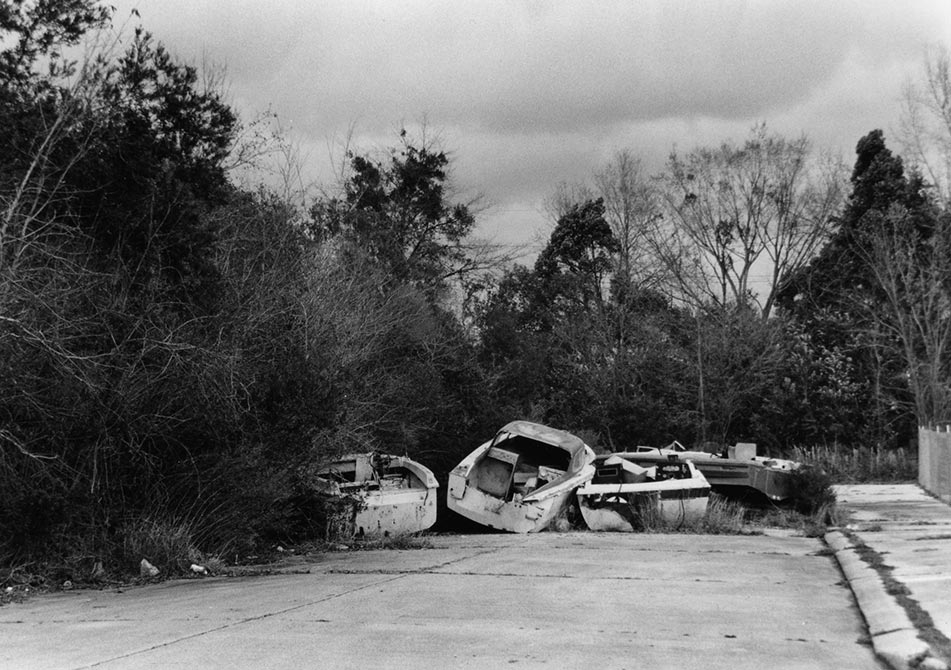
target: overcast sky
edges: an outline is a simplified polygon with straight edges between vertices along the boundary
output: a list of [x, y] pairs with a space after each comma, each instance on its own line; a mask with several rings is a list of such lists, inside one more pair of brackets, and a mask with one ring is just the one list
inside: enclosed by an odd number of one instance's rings
[[231, 101], [245, 120], [270, 107], [305, 151], [309, 177], [322, 183], [332, 180], [331, 153], [354, 127], [353, 145], [366, 150], [394, 145], [401, 123], [411, 128], [424, 117], [453, 156], [455, 185], [465, 194], [482, 193], [490, 208], [481, 215], [481, 233], [503, 243], [530, 242], [549, 229], [541, 202], [559, 182], [585, 181], [618, 150], [626, 148], [641, 156], [651, 172], [660, 170], [669, 151], [742, 140], [753, 124], [765, 121], [771, 129], [792, 136], [806, 133], [816, 146], [840, 151], [850, 165], [857, 140], [872, 128], [883, 128], [887, 140], [895, 136], [902, 82], [920, 72], [927, 44], [951, 44], [951, 0], [751, 0], [747, 1], [603, 0], [550, 2], [506, 0], [112, 0], [120, 26], [137, 7], [142, 25], [181, 59], [195, 64], [203, 58], [226, 67]]

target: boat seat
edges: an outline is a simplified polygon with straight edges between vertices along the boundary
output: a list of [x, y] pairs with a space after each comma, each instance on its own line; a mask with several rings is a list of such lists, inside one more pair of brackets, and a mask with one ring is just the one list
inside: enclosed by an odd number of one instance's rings
[[536, 481], [538, 476], [537, 472], [521, 471], [515, 471], [513, 478], [513, 483], [517, 486], [526, 486], [531, 480], [536, 479]]
[[506, 498], [512, 488], [518, 458], [518, 454], [495, 448], [491, 448], [474, 469], [474, 481], [475, 487], [485, 493], [498, 498]]
[[618, 469], [618, 481], [625, 483], [641, 483], [647, 480], [651, 469], [640, 466], [618, 456], [611, 456], [604, 461], [604, 466], [616, 466]]

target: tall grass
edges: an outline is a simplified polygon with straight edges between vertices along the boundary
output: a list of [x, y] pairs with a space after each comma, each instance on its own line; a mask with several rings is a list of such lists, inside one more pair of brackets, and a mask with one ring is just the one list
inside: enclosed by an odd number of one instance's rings
[[828, 480], [820, 471], [808, 467], [793, 483], [797, 494], [783, 506], [759, 507], [749, 507], [742, 502], [711, 492], [705, 515], [696, 519], [670, 521], [663, 518], [655, 507], [645, 506], [639, 511], [638, 519], [639, 523], [638, 531], [649, 533], [678, 533], [712, 535], [753, 535], [762, 534], [764, 528], [773, 527], [793, 529], [811, 537], [822, 535], [830, 525], [838, 525], [839, 521], [835, 497]]
[[656, 505], [647, 501], [642, 505], [638, 506], [636, 518], [637, 524], [636, 531], [646, 533], [674, 533], [720, 535], [750, 535], [758, 532], [747, 523], [745, 508], [742, 504], [711, 492], [705, 513], [701, 517], [669, 520], [663, 517]]
[[854, 448], [835, 444], [806, 447], [796, 447], [789, 458], [816, 467], [827, 474], [833, 483], [841, 484], [852, 483], [880, 483], [914, 481], [918, 475], [917, 452], [912, 449], [899, 448], [895, 449], [887, 449], [880, 447]]
[[705, 515], [698, 521], [696, 530], [691, 531], [706, 534], [727, 534], [731, 535], [746, 534], [754, 534], [758, 532], [750, 527], [746, 519], [746, 509], [739, 503], [722, 496], [711, 493]]
[[154, 516], [134, 520], [125, 529], [119, 553], [122, 560], [121, 572], [132, 573], [143, 558], [156, 565], [166, 575], [186, 574], [191, 563], [203, 563], [206, 557], [199, 548], [197, 536], [201, 534], [198, 525], [194, 519]]

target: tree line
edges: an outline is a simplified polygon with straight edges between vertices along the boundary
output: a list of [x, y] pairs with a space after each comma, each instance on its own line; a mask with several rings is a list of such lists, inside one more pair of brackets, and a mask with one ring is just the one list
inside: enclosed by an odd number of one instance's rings
[[[813, 149], [805, 137], [788, 139], [757, 125], [743, 141], [671, 155], [662, 175], [648, 175], [634, 152], [622, 150], [587, 183], [554, 185], [548, 206], [555, 226], [533, 265], [510, 263], [504, 252], [473, 240], [478, 211], [453, 197], [450, 159], [441, 146], [402, 133], [385, 152], [349, 152], [340, 185], [302, 205], [272, 189], [239, 185], [232, 171], [260, 149], [211, 76], [176, 60], [141, 28], [125, 46], [107, 40], [110, 12], [90, 0], [0, 4], [0, 402], [0, 563], [10, 570], [30, 564], [79, 574], [104, 561], [119, 571], [137, 563], [147, 543], [180, 541], [193, 551], [242, 554], [263, 543], [304, 539], [320, 533], [321, 513], [312, 485], [316, 466], [339, 453], [376, 450], [411, 455], [442, 474], [511, 418], [532, 419], [570, 430], [607, 450], [677, 440], [698, 445], [753, 440], [775, 455], [799, 444], [906, 445], [917, 423], [948, 420], [949, 220], [939, 165], [946, 155], [925, 150], [929, 88], [908, 90], [909, 133], [923, 148], [909, 171], [876, 130], [859, 140], [853, 173]], [[97, 34], [100, 47], [76, 63], [62, 55]], [[947, 53], [936, 53], [927, 78], [947, 83]]]

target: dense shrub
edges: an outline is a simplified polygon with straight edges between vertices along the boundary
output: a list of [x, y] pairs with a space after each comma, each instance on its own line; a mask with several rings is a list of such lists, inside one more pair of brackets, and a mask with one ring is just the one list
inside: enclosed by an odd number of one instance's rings
[[806, 515], [813, 515], [821, 511], [833, 508], [836, 502], [836, 496], [832, 486], [833, 481], [829, 474], [816, 465], [805, 464], [791, 472], [791, 479], [790, 486], [791, 494], [790, 501], [794, 508]]

